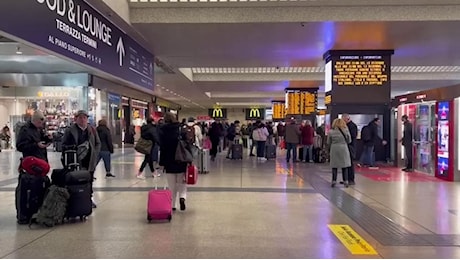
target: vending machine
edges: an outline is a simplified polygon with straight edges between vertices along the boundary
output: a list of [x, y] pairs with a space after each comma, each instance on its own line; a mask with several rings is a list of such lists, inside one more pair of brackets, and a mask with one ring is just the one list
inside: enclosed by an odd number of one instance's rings
[[454, 145], [454, 106], [453, 101], [438, 101], [436, 105], [437, 117], [437, 128], [436, 147], [437, 151], [436, 164], [437, 166], [435, 176], [441, 179], [449, 181], [454, 181], [454, 157], [455, 157], [453, 149]]

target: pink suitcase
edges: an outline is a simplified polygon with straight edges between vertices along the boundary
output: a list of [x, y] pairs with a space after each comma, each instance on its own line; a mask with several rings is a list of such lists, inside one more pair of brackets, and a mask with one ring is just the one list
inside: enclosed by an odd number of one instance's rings
[[171, 221], [172, 217], [172, 194], [170, 190], [162, 189], [155, 189], [150, 191], [149, 192], [148, 197], [147, 214], [147, 218], [150, 223], [153, 220], [166, 220]]

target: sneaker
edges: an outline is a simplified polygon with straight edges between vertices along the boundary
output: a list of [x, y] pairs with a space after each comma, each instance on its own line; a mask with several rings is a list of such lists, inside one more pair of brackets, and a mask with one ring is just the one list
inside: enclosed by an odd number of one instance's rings
[[139, 179], [144, 180], [147, 178], [142, 174], [138, 174], [136, 177]]
[[265, 162], [263, 161], [267, 161], [267, 159], [263, 157], [262, 158], [261, 156], [260, 161]]
[[346, 188], [350, 187], [349, 186], [348, 182], [344, 182], [345, 189]]
[[373, 166], [369, 166], [369, 168], [367, 169], [374, 170], [378, 170], [379, 168], [380, 167]]
[[336, 185], [336, 181], [332, 181], [331, 186], [333, 189]]
[[341, 181], [338, 183], [343, 184], [344, 184], [344, 181]]
[[250, 156], [251, 157], [255, 157], [255, 155], [251, 153]]
[[116, 177], [116, 176], [110, 173], [108, 173], [107, 172], [106, 177]]
[[353, 181], [351, 181], [347, 184], [351, 185], [355, 185], [355, 182]]
[[186, 198], [180, 198], [180, 210], [182, 211], [186, 210], [185, 199]]
[[92, 203], [92, 207], [93, 209], [97, 208], [97, 206], [93, 199], [91, 199]]

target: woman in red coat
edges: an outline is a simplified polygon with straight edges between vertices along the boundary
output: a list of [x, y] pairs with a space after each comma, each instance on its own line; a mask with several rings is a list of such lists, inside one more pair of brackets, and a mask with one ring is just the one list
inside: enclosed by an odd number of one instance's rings
[[[301, 143], [303, 147], [303, 162], [313, 162], [312, 153], [314, 134], [314, 129], [310, 120], [306, 120], [302, 127], [301, 128]], [[307, 156], [307, 151], [308, 153], [308, 159]]]

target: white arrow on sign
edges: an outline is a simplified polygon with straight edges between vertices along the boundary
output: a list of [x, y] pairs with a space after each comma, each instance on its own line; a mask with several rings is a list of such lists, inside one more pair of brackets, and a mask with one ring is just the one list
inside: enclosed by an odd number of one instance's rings
[[123, 58], [125, 55], [125, 51], [122, 38], [120, 37], [118, 42], [117, 44], [117, 48], [116, 50], [119, 55], [119, 62], [120, 68], [123, 64]]

